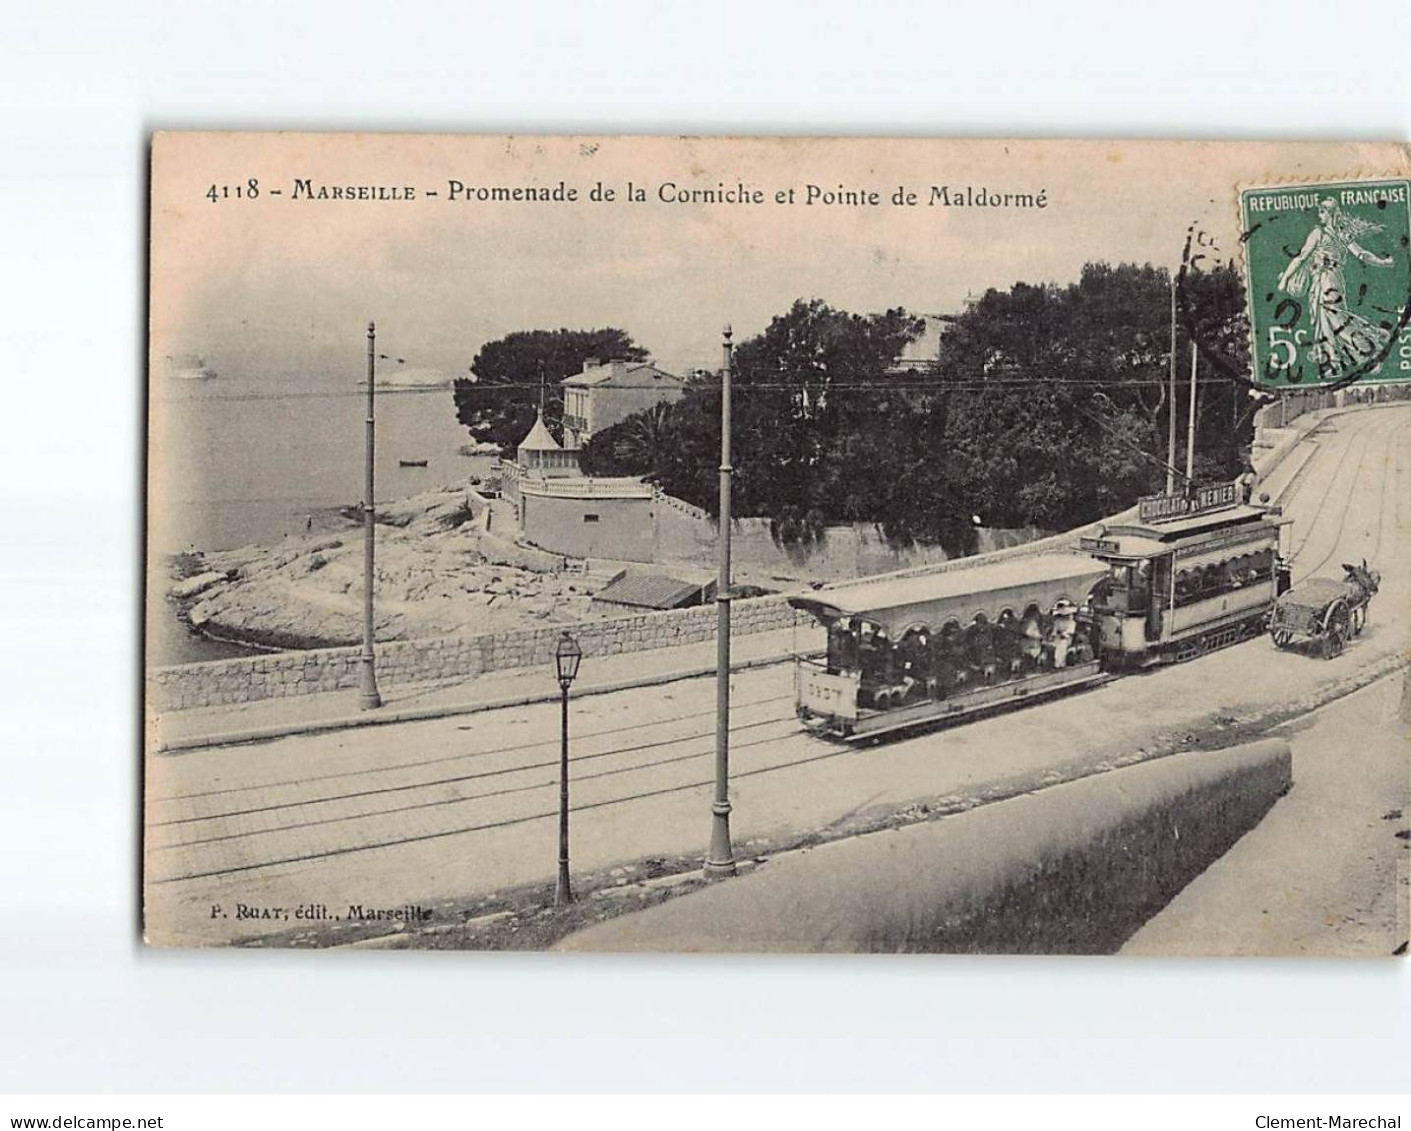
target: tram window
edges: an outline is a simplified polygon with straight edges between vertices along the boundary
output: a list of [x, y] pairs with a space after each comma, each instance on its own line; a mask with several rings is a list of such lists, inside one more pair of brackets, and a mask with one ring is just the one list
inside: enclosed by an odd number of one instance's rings
[[1131, 569], [1131, 588], [1128, 609], [1135, 613], [1144, 613], [1149, 606], [1151, 595], [1151, 563], [1148, 558], [1137, 563]]
[[1148, 607], [1151, 596], [1150, 573], [1150, 561], [1145, 560], [1132, 564], [1112, 564], [1106, 581], [1110, 586], [1110, 607], [1118, 612], [1144, 613]]
[[1168, 606], [1171, 583], [1171, 559], [1168, 555], [1151, 560], [1152, 572], [1152, 590], [1153, 602], [1156, 608], [1163, 609]]

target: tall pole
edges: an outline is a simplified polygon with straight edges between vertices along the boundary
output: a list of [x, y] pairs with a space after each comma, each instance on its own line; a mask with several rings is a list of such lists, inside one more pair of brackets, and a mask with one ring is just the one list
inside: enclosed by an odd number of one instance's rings
[[374, 526], [375, 384], [375, 324], [369, 321], [367, 333], [367, 396], [365, 426], [365, 486], [363, 507], [365, 540], [364, 551], [364, 617], [360, 680], [360, 705], [363, 710], [380, 707], [382, 702], [376, 680], [374, 646]]
[[736, 870], [729, 825], [729, 752], [731, 576], [731, 396], [732, 330], [727, 324], [723, 333], [723, 358], [721, 388], [721, 451], [718, 524], [719, 568], [717, 583], [717, 671], [716, 774], [710, 847], [705, 863], [705, 874], [713, 876], [733, 875]]
[[569, 768], [568, 764], [569, 720], [569, 687], [567, 682], [561, 680], [561, 737], [558, 872], [554, 906], [564, 906], [572, 901], [569, 867]]
[[1170, 341], [1169, 364], [1168, 427], [1168, 449], [1166, 487], [1166, 494], [1173, 494], [1175, 489], [1177, 429], [1176, 419], [1177, 407], [1176, 397], [1177, 381], [1177, 323], [1176, 278], [1173, 273], [1170, 277]]
[[1194, 481], [1194, 467], [1197, 409], [1197, 378], [1198, 350], [1194, 341], [1191, 341], [1191, 366], [1187, 438], [1186, 469], [1186, 480], [1188, 484]]

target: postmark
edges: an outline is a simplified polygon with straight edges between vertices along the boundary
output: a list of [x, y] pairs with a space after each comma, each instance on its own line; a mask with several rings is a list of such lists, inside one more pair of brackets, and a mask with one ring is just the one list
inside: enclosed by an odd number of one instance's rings
[[1272, 391], [1311, 387], [1341, 388], [1355, 381], [1380, 382], [1411, 379], [1411, 300], [1411, 180], [1390, 178], [1244, 187], [1239, 198], [1251, 338], [1251, 363], [1255, 384]]

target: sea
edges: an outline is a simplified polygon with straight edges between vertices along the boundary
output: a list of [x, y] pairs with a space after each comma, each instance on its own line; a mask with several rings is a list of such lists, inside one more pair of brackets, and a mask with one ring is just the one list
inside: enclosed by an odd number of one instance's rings
[[[182, 551], [222, 550], [250, 544], [271, 544], [290, 534], [339, 525], [338, 508], [356, 505], [363, 499], [366, 389], [345, 377], [315, 376], [220, 377], [208, 380], [167, 380], [153, 386], [150, 405], [149, 464], [149, 550], [155, 568], [162, 571], [164, 556]], [[375, 400], [375, 495], [382, 502], [488, 475], [494, 456], [462, 456], [457, 449], [475, 442], [457, 418], [451, 388], [386, 390], [379, 386]], [[148, 620], [153, 661], [160, 664], [219, 658], [244, 650], [195, 637], [172, 614]], [[402, 460], [426, 461], [426, 467], [401, 467]]]

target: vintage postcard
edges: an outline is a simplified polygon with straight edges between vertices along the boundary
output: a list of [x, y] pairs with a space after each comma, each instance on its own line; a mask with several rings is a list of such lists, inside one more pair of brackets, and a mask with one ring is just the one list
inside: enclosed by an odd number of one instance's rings
[[152, 140], [143, 886], [145, 935], [151, 945], [659, 951], [1391, 956], [1406, 953], [1411, 892], [1411, 698], [1406, 691], [1411, 570], [1411, 152], [1402, 144], [159, 133]]

